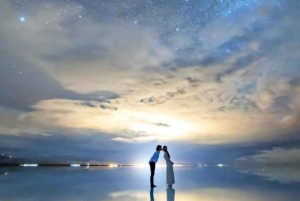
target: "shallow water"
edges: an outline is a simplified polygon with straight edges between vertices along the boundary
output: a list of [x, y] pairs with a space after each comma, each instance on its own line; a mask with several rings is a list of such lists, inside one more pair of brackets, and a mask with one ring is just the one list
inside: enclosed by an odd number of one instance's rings
[[92, 201], [143, 201], [147, 200], [164, 201], [228, 201], [265, 201], [269, 200], [276, 201], [299, 200], [300, 194], [300, 186], [299, 171], [294, 169], [264, 169], [238, 170], [232, 167], [204, 167], [200, 168], [194, 167], [189, 168], [179, 167], [175, 167], [175, 177], [176, 183], [172, 188], [166, 188], [165, 181], [165, 167], [157, 167], [155, 178], [155, 184], [159, 187], [152, 189], [149, 186], [149, 169], [145, 167], [91, 168], [87, 169], [79, 168], [46, 168], [18, 167], [16, 168], [0, 168], [0, 200], [11, 201], [21, 200], [24, 201], [61, 201], [66, 201], [70, 200], [75, 201], [87, 200]]

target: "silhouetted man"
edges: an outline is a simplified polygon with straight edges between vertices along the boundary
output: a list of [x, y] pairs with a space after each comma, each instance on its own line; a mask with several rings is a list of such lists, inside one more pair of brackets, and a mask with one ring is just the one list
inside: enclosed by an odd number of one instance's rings
[[160, 152], [162, 148], [161, 144], [160, 146], [159, 144], [156, 149], [156, 153], [155, 151], [149, 162], [150, 168], [151, 173], [150, 180], [151, 187], [157, 187], [154, 185], [154, 181], [155, 167], [156, 163], [158, 160]]

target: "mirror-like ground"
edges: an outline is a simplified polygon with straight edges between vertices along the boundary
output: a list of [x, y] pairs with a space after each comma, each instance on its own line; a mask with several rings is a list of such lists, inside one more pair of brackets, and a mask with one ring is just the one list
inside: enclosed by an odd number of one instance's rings
[[171, 201], [241, 201], [275, 201], [298, 200], [300, 196], [300, 186], [299, 171], [294, 168], [273, 168], [247, 169], [239, 170], [233, 167], [193, 167], [189, 168], [183, 167], [175, 167], [175, 176], [176, 184], [171, 188], [166, 188], [165, 181], [165, 167], [158, 167], [155, 176], [155, 182], [158, 187], [153, 189], [149, 188], [149, 169], [145, 167], [91, 168], [87, 169], [81, 168], [33, 168], [17, 167], [15, 168], [0, 168], [0, 199], [7, 201], [69, 201], [79, 201], [83, 200], [96, 201]]

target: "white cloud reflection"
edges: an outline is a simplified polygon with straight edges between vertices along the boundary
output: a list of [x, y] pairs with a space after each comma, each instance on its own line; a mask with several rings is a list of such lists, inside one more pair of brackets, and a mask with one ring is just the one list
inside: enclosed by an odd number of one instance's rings
[[[227, 200], [235, 201], [241, 201], [239, 200], [247, 201], [267, 201], [265, 200], [281, 201], [287, 199], [287, 196], [282, 194], [279, 192], [266, 192], [254, 190], [242, 190], [236, 189], [209, 188], [205, 189], [199, 189], [191, 190], [180, 192], [176, 194], [176, 189], [175, 192], [175, 201], [183, 201], [187, 200], [192, 201], [229, 201]], [[122, 191], [118, 192], [114, 192], [110, 194], [109, 200], [114, 201], [133, 201], [131, 200], [140, 201], [150, 200], [150, 193], [146, 191]], [[157, 192], [156, 193], [154, 189], [154, 201], [167, 201], [167, 189], [165, 193], [161, 191]]]
[[262, 151], [255, 155], [244, 157], [237, 159], [236, 164], [237, 167], [241, 172], [246, 174], [260, 176], [264, 178], [269, 181], [277, 181], [281, 183], [285, 183], [300, 182], [300, 172], [299, 168], [300, 160], [300, 149], [295, 149], [297, 148], [292, 149], [274, 148], [275, 149]]

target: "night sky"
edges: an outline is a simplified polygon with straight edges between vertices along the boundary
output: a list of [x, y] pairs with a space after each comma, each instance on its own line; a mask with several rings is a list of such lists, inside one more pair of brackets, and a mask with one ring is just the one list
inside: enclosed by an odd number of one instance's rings
[[196, 163], [232, 162], [239, 158], [254, 155], [280, 159], [289, 154], [296, 158], [300, 157], [300, 2], [292, 0], [97, 0], [0, 0], [0, 152], [14, 157], [47, 160], [113, 161], [127, 163], [147, 163], [157, 144], [168, 145], [173, 161]]

